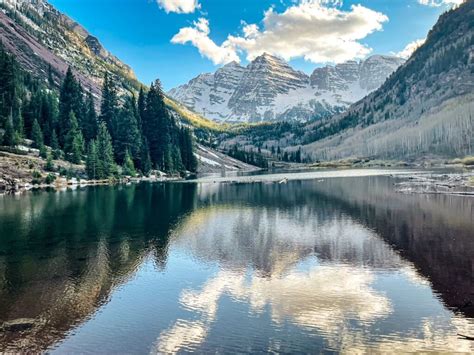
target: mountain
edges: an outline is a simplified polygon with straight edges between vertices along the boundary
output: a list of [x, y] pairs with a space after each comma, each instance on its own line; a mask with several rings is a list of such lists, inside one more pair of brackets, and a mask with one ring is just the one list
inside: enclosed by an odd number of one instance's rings
[[306, 121], [310, 119], [324, 117], [344, 111], [348, 106], [379, 87], [394, 70], [403, 63], [402, 59], [391, 56], [373, 56], [361, 62], [352, 61], [336, 65], [318, 68], [309, 76], [302, 72], [294, 70], [289, 64], [277, 57], [265, 53], [244, 67], [235, 62], [229, 63], [213, 73], [202, 74], [183, 85], [169, 91], [168, 95], [193, 110], [211, 119], [232, 122], [252, 122], [286, 120]]
[[76, 75], [85, 88], [90, 89], [96, 97], [100, 97], [100, 89], [106, 72], [119, 85], [119, 89], [124, 92], [138, 89], [140, 85], [132, 69], [106, 50], [101, 44], [97, 38], [93, 36], [79, 24], [57, 10], [45, 0], [1, 0], [0, 5], [0, 40], [7, 49], [12, 53], [24, 68], [32, 73], [37, 77], [50, 78], [58, 85], [64, 76], [68, 66], [72, 66]]
[[473, 154], [474, 140], [474, 1], [470, 0], [442, 15], [429, 33], [426, 42], [378, 89], [350, 107], [345, 113], [307, 125], [304, 141], [315, 141], [303, 147], [305, 154], [312, 160], [336, 159], [353, 156], [358, 157], [409, 158], [429, 155], [446, 156], [461, 156]]

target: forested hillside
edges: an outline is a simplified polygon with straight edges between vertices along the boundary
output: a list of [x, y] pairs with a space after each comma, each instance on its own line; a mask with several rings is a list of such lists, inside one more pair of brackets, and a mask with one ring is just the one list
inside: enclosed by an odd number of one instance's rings
[[100, 111], [96, 112], [97, 104], [92, 94], [84, 89], [71, 70], [68, 70], [59, 90], [56, 89], [52, 78], [46, 83], [22, 69], [13, 55], [7, 53], [4, 48], [0, 46], [0, 128], [3, 132], [0, 142], [11, 151], [18, 151], [14, 148], [22, 145], [25, 139], [31, 139], [33, 147], [39, 149], [40, 155], [46, 160], [50, 170], [54, 170], [53, 159], [64, 159], [74, 164], [86, 163], [87, 175], [92, 179], [103, 179], [120, 175], [149, 174], [152, 169], [173, 173], [197, 170], [197, 162], [193, 152], [193, 138], [190, 130], [179, 125], [166, 107], [159, 80], [146, 91], [142, 87], [137, 99], [133, 94], [118, 97], [116, 83], [109, 76], [105, 75], [100, 104]]
[[370, 157], [414, 157], [432, 154], [443, 156], [461, 156], [473, 153], [474, 141], [473, 127], [474, 99], [474, 1], [470, 0], [444, 14], [430, 32], [424, 45], [419, 48], [406, 63], [387, 80], [382, 87], [352, 106], [344, 114], [314, 123], [308, 126], [303, 141], [317, 141], [304, 147], [304, 152], [314, 160], [336, 159], [349, 156]]

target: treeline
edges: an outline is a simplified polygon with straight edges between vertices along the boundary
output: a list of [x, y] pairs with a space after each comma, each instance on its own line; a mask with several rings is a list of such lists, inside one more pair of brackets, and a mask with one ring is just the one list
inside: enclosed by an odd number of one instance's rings
[[239, 150], [235, 144], [231, 149], [228, 150], [227, 154], [231, 157], [238, 160], [251, 165], [266, 169], [268, 168], [268, 159], [262, 154], [260, 149], [256, 152], [253, 150], [247, 151], [243, 150]]
[[193, 152], [193, 138], [190, 129], [180, 126], [165, 106], [163, 93], [159, 81], [153, 83], [148, 91], [141, 89], [137, 98], [133, 95], [120, 97], [113, 81], [106, 75], [104, 79], [100, 111], [96, 112], [95, 100], [91, 93], [84, 90], [69, 68], [58, 92], [42, 82], [34, 79], [20, 68], [13, 56], [9, 54], [0, 45], [0, 126], [4, 131], [0, 143], [5, 146], [16, 147], [26, 138], [33, 140], [33, 147], [38, 148], [41, 156], [47, 159], [49, 163], [54, 159], [64, 159], [75, 164], [86, 163], [87, 176], [91, 179], [103, 179], [120, 175], [149, 175], [153, 169], [168, 173], [196, 172], [197, 162]]

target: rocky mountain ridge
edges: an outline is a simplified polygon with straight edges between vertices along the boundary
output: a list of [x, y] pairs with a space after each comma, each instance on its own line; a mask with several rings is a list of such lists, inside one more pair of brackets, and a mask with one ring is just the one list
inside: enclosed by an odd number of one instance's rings
[[254, 122], [265, 121], [290, 120], [306, 121], [311, 119], [324, 117], [341, 112], [346, 108], [380, 86], [404, 61], [398, 57], [375, 55], [361, 62], [352, 61], [340, 64], [315, 69], [310, 76], [300, 71], [294, 70], [290, 65], [280, 58], [264, 53], [244, 67], [234, 61], [220, 68], [214, 73], [201, 74], [186, 84], [169, 91], [168, 95], [193, 110], [209, 118], [220, 121]]
[[124, 92], [137, 89], [140, 85], [132, 69], [104, 48], [97, 38], [92, 35], [79, 24], [56, 9], [45, 0], [0, 0], [0, 40], [6, 48], [16, 56], [23, 67], [38, 77], [48, 77], [58, 84], [64, 75], [68, 66], [73, 67], [76, 75], [83, 85], [94, 93], [96, 97], [100, 96], [100, 89], [106, 72], [119, 84], [119, 90]]

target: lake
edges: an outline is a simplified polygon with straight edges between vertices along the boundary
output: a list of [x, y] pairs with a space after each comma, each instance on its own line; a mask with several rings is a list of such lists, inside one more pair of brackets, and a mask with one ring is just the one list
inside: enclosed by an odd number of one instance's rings
[[198, 183], [141, 183], [137, 185], [90, 187], [58, 192], [31, 192], [18, 196], [0, 196], [0, 325], [0, 352], [47, 351], [53, 353], [84, 353], [253, 352], [343, 352], [474, 351], [474, 342], [458, 335], [474, 336], [474, 198], [443, 195], [406, 195], [395, 192], [396, 176], [348, 172], [291, 180], [283, 185], [271, 180], [254, 183], [221, 182], [209, 177]]

